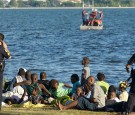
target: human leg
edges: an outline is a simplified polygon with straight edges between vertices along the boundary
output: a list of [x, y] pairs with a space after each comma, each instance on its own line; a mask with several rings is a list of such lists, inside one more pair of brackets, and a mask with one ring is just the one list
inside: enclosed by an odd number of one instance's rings
[[134, 102], [135, 104], [135, 94], [129, 94], [129, 96], [126, 107], [126, 113], [131, 113], [132, 112], [135, 105]]
[[89, 100], [83, 97], [79, 97], [78, 100], [77, 108], [81, 109], [82, 110], [95, 110], [97, 108], [97, 104], [89, 102]]
[[64, 106], [59, 102], [57, 103], [57, 107], [58, 106], [60, 110], [65, 110], [73, 108], [77, 106], [78, 102], [77, 100], [76, 100], [72, 102], [65, 106]]
[[2, 100], [2, 90], [3, 78], [3, 71], [0, 71], [0, 110], [1, 112]]

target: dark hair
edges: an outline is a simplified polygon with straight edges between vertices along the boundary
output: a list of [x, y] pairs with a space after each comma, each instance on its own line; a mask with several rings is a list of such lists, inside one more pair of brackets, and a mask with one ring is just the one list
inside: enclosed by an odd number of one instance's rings
[[32, 83], [34, 83], [35, 79], [35, 77], [39, 77], [38, 76], [36, 73], [32, 73], [31, 76]]
[[1, 32], [0, 35], [0, 42], [2, 40], [3, 41], [4, 40], [4, 36]]
[[25, 70], [22, 68], [20, 68], [18, 74], [18, 75], [23, 76], [25, 76]]
[[89, 64], [90, 60], [88, 57], [83, 57], [83, 60], [84, 64]]
[[98, 73], [97, 76], [98, 80], [101, 81], [105, 79], [105, 75], [102, 73]]
[[25, 74], [26, 81], [27, 80], [31, 80], [31, 72], [32, 71], [28, 70], [27, 71]]
[[56, 83], [59, 84], [59, 82], [57, 80], [53, 79], [50, 81], [50, 87], [52, 88]]
[[76, 81], [79, 81], [79, 76], [77, 74], [73, 74], [72, 73], [71, 78], [76, 79]]
[[45, 79], [46, 79], [46, 73], [45, 72], [41, 72], [40, 75], [40, 80]]
[[116, 89], [114, 85], [110, 85], [109, 90], [108, 88], [108, 93], [112, 92], [116, 92]]

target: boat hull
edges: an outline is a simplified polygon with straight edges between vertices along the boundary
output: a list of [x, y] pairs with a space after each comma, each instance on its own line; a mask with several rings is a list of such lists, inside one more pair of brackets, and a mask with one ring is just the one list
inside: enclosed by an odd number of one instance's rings
[[101, 26], [91, 26], [81, 25], [80, 28], [80, 30], [102, 30], [103, 29], [103, 25]]

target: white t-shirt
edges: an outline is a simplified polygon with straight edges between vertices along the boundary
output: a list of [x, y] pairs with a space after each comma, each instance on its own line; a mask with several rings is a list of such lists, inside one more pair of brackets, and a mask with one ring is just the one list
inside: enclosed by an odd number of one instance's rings
[[90, 75], [90, 68], [88, 66], [83, 68], [86, 72], [86, 80]]
[[119, 96], [119, 99], [122, 101], [127, 101], [128, 99], [128, 95], [127, 91], [122, 92]]

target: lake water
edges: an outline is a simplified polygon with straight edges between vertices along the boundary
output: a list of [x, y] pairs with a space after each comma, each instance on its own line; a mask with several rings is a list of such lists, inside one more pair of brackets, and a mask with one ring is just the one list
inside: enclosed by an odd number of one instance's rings
[[104, 13], [104, 20], [103, 18], [104, 29], [100, 30], [80, 31], [79, 27], [82, 22], [81, 15], [81, 9], [60, 9], [56, 10], [50, 9], [6, 9], [4, 10], [0, 10], [0, 32], [4, 33], [5, 37], [5, 41], [7, 42], [9, 50], [11, 51], [12, 56], [12, 60], [6, 60], [6, 65], [4, 75], [5, 78], [12, 79], [17, 73], [19, 68], [23, 67], [39, 74], [42, 71], [46, 71], [48, 79], [52, 79], [53, 78], [63, 82], [71, 84], [70, 80], [70, 76], [75, 73], [81, 76], [83, 66], [81, 64], [82, 57], [87, 56], [92, 60], [89, 65], [91, 69], [91, 74], [96, 77], [97, 72], [104, 72], [106, 76], [106, 81], [112, 84], [117, 85], [122, 80], [126, 80], [129, 76], [125, 70], [125, 66], [128, 60], [133, 53], [135, 53], [135, 24], [134, 20], [135, 14], [135, 9], [102, 9]]

